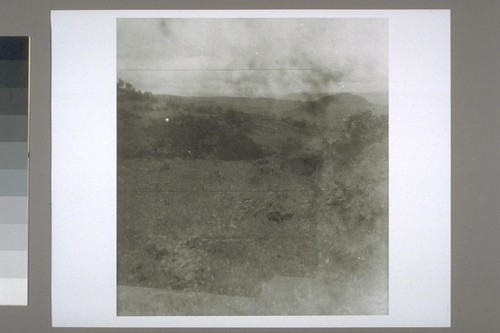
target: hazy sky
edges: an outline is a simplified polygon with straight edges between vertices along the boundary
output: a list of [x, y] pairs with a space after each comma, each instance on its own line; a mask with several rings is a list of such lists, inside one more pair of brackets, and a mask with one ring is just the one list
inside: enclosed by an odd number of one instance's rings
[[386, 19], [227, 19], [117, 19], [117, 55], [118, 77], [133, 84], [137, 89], [166, 94], [191, 96], [195, 95], [256, 96], [282, 96], [293, 93], [386, 92], [388, 85], [388, 23]]

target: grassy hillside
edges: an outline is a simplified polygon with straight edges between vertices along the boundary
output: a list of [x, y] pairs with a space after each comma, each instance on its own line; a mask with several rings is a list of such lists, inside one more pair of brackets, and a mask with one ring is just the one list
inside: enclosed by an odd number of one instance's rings
[[[118, 257], [119, 313], [123, 315], [174, 314], [382, 314], [387, 312], [387, 206], [387, 115], [373, 112], [374, 106], [363, 98], [349, 94], [327, 96], [311, 102], [248, 98], [159, 96], [135, 91], [133, 87], [122, 84], [118, 91]], [[214, 302], [221, 304], [215, 308], [209, 305]]]

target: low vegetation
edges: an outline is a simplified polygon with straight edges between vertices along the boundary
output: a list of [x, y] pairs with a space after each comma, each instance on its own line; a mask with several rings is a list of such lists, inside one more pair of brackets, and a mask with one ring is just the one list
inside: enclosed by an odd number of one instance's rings
[[[293, 102], [288, 116], [282, 108], [274, 112], [272, 106], [288, 105], [284, 102], [244, 99], [241, 104], [248, 109], [236, 109], [237, 98], [209, 98], [202, 103], [196, 98], [154, 95], [139, 91], [120, 80], [118, 86], [118, 282], [120, 286], [153, 288], [158, 295], [170, 290], [169, 298], [177, 292], [212, 295], [250, 298], [227, 298], [227, 311], [232, 314], [231, 302], [237, 302], [244, 314], [362, 314], [387, 314], [388, 236], [388, 114], [372, 113], [366, 101], [357, 97], [322, 98], [321, 106], [326, 118], [308, 120], [311, 102]], [[156, 312], [131, 305], [135, 301], [129, 296], [143, 289], [120, 289], [128, 291], [119, 293], [119, 311], [138, 315]], [[330, 116], [328, 102], [336, 103], [335, 108], [344, 107], [342, 119]], [[194, 303], [186, 314], [210, 314]], [[161, 314], [176, 314], [168, 306]], [[299, 290], [310, 290], [308, 297]], [[304, 105], [303, 118], [299, 106]]]

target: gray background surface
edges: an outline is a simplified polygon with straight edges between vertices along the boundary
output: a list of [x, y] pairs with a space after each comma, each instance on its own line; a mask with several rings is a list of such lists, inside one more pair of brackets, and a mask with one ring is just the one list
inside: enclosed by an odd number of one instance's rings
[[[353, 0], [335, 1], [181, 1], [123, 1], [0, 0], [0, 35], [32, 35], [32, 81], [30, 139], [31, 144], [30, 200], [29, 307], [0, 307], [0, 333], [37, 332], [153, 332], [231, 331], [248, 332], [256, 329], [103, 329], [67, 328], [55, 329], [51, 327], [50, 262], [51, 258], [50, 151], [50, 10], [55, 9], [292, 9], [451, 9], [452, 45], [452, 328], [428, 329], [318, 329], [309, 331], [335, 332], [500, 332], [500, 224], [500, 144], [500, 92], [500, 2], [496, 0], [424, 1]], [[261, 328], [261, 332], [279, 331]]]

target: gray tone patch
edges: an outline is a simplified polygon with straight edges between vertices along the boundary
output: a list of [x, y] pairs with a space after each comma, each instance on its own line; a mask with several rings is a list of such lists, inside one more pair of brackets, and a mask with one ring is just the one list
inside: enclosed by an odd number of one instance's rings
[[0, 88], [28, 88], [28, 61], [20, 61], [4, 60], [0, 62]]
[[28, 198], [25, 196], [0, 196], [0, 224], [28, 224]]
[[0, 115], [28, 115], [28, 88], [0, 88]]
[[0, 224], [0, 251], [28, 251], [28, 225], [6, 224]]
[[28, 142], [28, 115], [0, 115], [0, 142]]
[[0, 169], [27, 169], [28, 164], [28, 160], [27, 153], [28, 146], [27, 142], [0, 142]]
[[0, 251], [0, 278], [26, 278], [28, 270], [28, 251]]
[[0, 170], [0, 196], [27, 196], [27, 181], [28, 183], [27, 174], [27, 170]]

